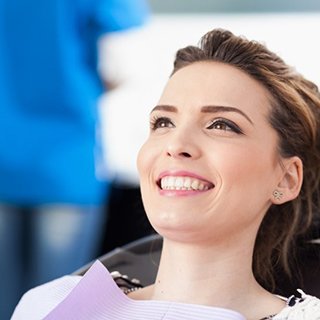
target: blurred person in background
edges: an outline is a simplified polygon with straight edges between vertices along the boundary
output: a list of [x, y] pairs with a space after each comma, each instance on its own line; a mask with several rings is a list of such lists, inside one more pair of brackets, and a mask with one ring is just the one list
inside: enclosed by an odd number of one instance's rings
[[99, 125], [97, 107], [97, 100], [108, 80], [102, 80], [98, 72], [98, 41], [103, 34], [124, 30], [143, 25], [148, 15], [148, 9], [144, 0], [63, 0], [59, 1], [45, 0], [2, 0], [0, 6], [0, 197], [0, 319], [8, 319], [22, 293], [29, 288], [74, 270], [90, 260], [96, 255], [106, 217], [103, 206], [108, 197], [109, 182], [104, 171], [99, 140]]

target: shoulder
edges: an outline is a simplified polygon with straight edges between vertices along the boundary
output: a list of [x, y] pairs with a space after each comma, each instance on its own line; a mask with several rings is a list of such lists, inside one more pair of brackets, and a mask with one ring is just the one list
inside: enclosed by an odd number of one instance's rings
[[[11, 320], [36, 320], [44, 318], [68, 296], [79, 283], [82, 278], [84, 281], [90, 272], [87, 272], [84, 276], [72, 275], [65, 276], [39, 286], [32, 289], [25, 293], [19, 302], [12, 316]], [[130, 279], [127, 275], [123, 275], [116, 271], [110, 274], [107, 270], [109, 276], [125, 294], [129, 293], [137, 289], [142, 287], [138, 279]], [[89, 271], [93, 269], [92, 266]]]
[[[320, 299], [306, 294], [300, 290], [299, 291], [301, 294], [301, 298], [295, 300], [294, 305], [290, 306], [291, 302], [284, 310], [274, 317], [274, 320], [320, 320]], [[288, 302], [291, 300], [289, 298]]]
[[42, 319], [67, 296], [78, 283], [82, 277], [78, 276], [72, 276], [68, 275], [57, 279], [34, 288], [25, 293], [19, 302], [15, 310], [11, 319], [13, 320], [32, 319]]

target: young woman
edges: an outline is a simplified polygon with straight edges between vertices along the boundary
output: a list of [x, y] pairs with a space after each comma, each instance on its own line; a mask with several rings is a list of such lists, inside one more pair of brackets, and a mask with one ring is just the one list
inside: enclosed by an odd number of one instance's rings
[[13, 319], [40, 319], [48, 315], [46, 319], [57, 319], [63, 315], [68, 319], [79, 319], [80, 297], [83, 292], [93, 292], [80, 311], [81, 319], [236, 319], [312, 320], [320, 319], [320, 300], [302, 293], [301, 297], [285, 299], [272, 293], [277, 262], [290, 275], [290, 261], [297, 237], [306, 232], [319, 212], [320, 150], [320, 95], [317, 87], [284, 63], [280, 58], [260, 44], [234, 35], [228, 31], [217, 29], [206, 34], [202, 39], [200, 47], [187, 47], [178, 51], [171, 76], [157, 106], [151, 111], [150, 135], [139, 154], [138, 163], [143, 201], [149, 220], [157, 232], [163, 236], [163, 249], [156, 281], [152, 286], [130, 291], [126, 296], [110, 282], [101, 288], [102, 278], [111, 277], [107, 273], [100, 277], [99, 285], [94, 286], [97, 266], [81, 279], [66, 277], [38, 288], [26, 294], [16, 309]]

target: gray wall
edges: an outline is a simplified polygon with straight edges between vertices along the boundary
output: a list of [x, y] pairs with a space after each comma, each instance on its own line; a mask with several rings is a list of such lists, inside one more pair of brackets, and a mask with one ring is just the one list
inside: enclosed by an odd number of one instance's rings
[[217, 12], [232, 13], [239, 12], [237, 13], [248, 12], [320, 12], [320, 0], [148, 0], [154, 13], [213, 13]]

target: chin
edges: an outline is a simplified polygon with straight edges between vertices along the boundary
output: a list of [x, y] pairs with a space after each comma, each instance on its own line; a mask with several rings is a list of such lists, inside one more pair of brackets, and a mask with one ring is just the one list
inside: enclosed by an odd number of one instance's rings
[[193, 218], [186, 219], [186, 217], [181, 218], [181, 215], [167, 213], [163, 214], [160, 213], [151, 217], [149, 215], [149, 220], [151, 224], [158, 234], [159, 234], [165, 238], [178, 241], [189, 242], [197, 234], [201, 234], [204, 228], [199, 225], [195, 224], [195, 219]]

